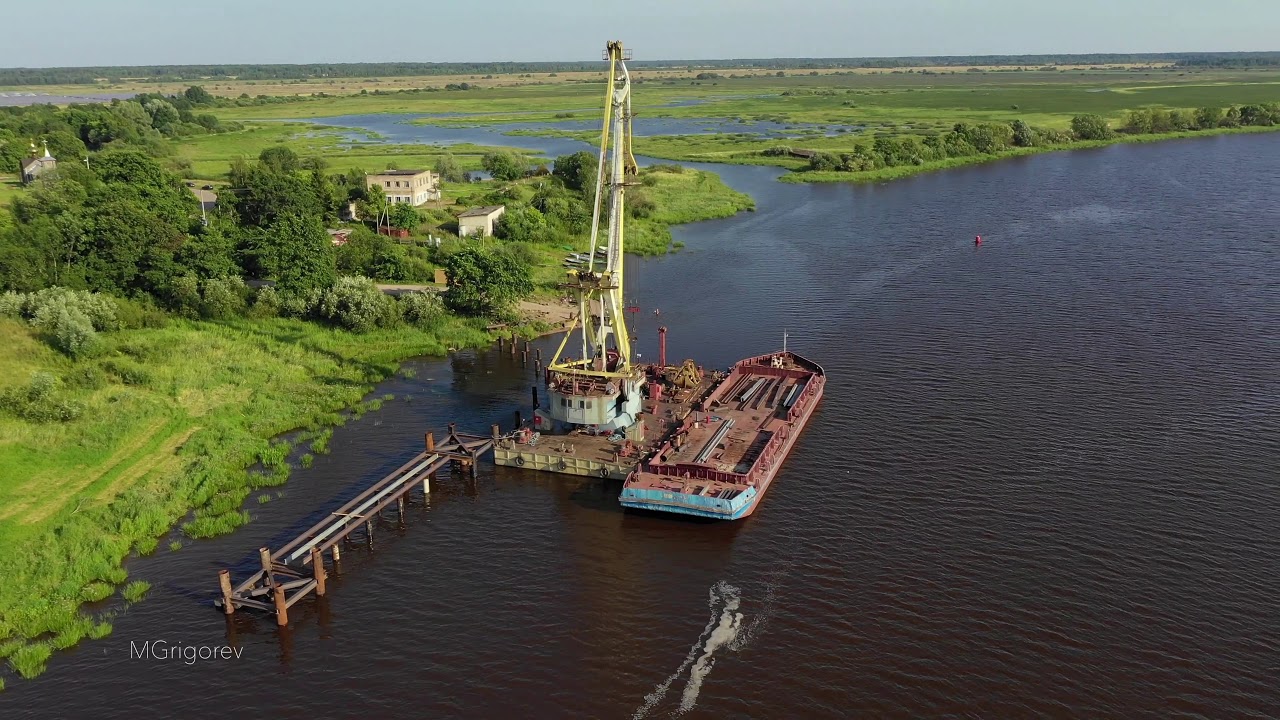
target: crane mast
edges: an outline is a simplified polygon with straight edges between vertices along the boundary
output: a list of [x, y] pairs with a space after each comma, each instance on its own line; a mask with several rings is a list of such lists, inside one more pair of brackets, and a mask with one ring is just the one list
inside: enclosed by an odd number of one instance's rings
[[[625, 61], [630, 58], [619, 40], [607, 43], [608, 79], [597, 168], [590, 239], [590, 260], [586, 269], [568, 272], [567, 281], [559, 286], [575, 294], [580, 308], [547, 369], [548, 407], [534, 412], [539, 430], [552, 431], [588, 426], [598, 430], [629, 431], [640, 413], [645, 376], [641, 368], [634, 366], [630, 335], [625, 322], [624, 281], [625, 228], [625, 191], [639, 171], [631, 149], [631, 84]], [[597, 267], [596, 249], [599, 237], [600, 213], [606, 193], [608, 210], [607, 247], [602, 267]], [[565, 357], [564, 352], [576, 330], [580, 333], [580, 358]]]

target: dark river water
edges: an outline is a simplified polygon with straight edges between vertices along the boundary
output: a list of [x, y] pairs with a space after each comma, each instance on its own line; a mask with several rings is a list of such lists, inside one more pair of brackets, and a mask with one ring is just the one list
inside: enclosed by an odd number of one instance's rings
[[[2, 718], [662, 718], [1280, 718], [1280, 172], [1280, 135], [1212, 138], [1030, 157], [874, 186], [781, 184], [772, 169], [718, 166], [727, 181], [757, 198], [758, 212], [676, 229], [686, 251], [628, 266], [642, 356], [655, 357], [657, 322], [670, 327], [670, 355], [718, 366], [777, 348], [788, 329], [791, 348], [825, 365], [830, 377], [824, 402], [757, 513], [739, 523], [709, 524], [621, 512], [617, 486], [484, 466], [477, 482], [441, 479], [427, 505], [412, 504], [405, 529], [385, 523], [372, 551], [350, 548], [325, 600], [300, 602], [283, 633], [265, 615], [243, 610], [229, 626], [211, 606], [220, 567], [244, 577], [260, 545], [278, 546], [315, 518], [418, 452], [423, 431], [454, 421], [477, 433], [527, 407], [532, 371], [491, 350], [416, 361], [375, 390], [398, 398], [334, 433], [331, 453], [296, 471], [279, 499], [249, 508], [255, 521], [233, 535], [130, 561], [131, 575], [155, 583], [149, 598], [117, 619], [112, 637], [54, 656], [47, 674], [32, 682], [11, 679], [0, 700]], [[239, 659], [195, 661], [130, 658], [130, 645], [148, 641], [240, 647]]]

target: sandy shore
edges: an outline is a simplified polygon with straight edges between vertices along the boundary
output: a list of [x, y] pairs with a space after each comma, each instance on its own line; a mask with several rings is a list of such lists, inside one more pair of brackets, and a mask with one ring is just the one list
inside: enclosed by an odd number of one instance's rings
[[548, 324], [552, 328], [541, 335], [547, 335], [562, 332], [566, 329], [575, 317], [578, 309], [576, 304], [559, 301], [541, 301], [521, 300], [518, 309], [522, 319], [527, 322], [540, 321]]

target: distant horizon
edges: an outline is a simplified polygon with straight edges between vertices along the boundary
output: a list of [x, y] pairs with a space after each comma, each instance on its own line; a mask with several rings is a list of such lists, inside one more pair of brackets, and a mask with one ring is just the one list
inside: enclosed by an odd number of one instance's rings
[[620, 38], [641, 59], [736, 59], [953, 57], [974, 55], [1121, 54], [1170, 53], [1169, 47], [1216, 47], [1220, 50], [1179, 52], [1252, 52], [1246, 48], [1272, 46], [1280, 23], [1280, 4], [1272, 0], [1077, 0], [1068, 6], [1051, 6], [1012, 0], [810, 0], [782, 4], [774, 0], [647, 0], [643, 3], [614, 0], [490, 0], [481, 9], [458, 3], [356, 8], [338, 0], [222, 0], [216, 7], [152, 0], [104, 4], [97, 0], [62, 0], [54, 13], [36, 3], [18, 3], [5, 14], [9, 31], [0, 47], [0, 67], [18, 68], [132, 67], [222, 64], [347, 64], [393, 62], [576, 62], [599, 59], [606, 41]]
[[[781, 62], [792, 61], [801, 62], [879, 60], [941, 60], [1002, 58], [1087, 57], [1107, 56], [1140, 57], [1207, 55], [1221, 56], [1271, 54], [1280, 53], [1280, 48], [1252, 50], [1200, 50], [1064, 52], [1003, 52], [975, 54], [798, 56], [789, 55], [741, 57], [699, 57], [652, 58], [636, 57], [630, 62], [638, 64], [668, 63], [675, 66], [703, 62]], [[168, 67], [177, 68], [227, 66], [298, 67], [321, 65], [372, 65], [395, 64], [449, 65], [492, 64], [517, 64], [540, 65], [604, 63], [598, 59], [573, 58], [538, 60], [522, 59], [491, 59], [468, 60], [427, 60], [405, 59], [383, 60], [310, 60], [297, 62], [243, 61], [169, 62], [115, 64], [104, 63], [69, 65], [28, 65], [0, 66], [0, 70], [41, 70], [120, 69]]]

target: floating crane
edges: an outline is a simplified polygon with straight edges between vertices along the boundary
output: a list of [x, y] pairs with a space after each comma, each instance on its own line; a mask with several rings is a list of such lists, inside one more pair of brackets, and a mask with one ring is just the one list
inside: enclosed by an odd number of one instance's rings
[[[547, 368], [547, 407], [535, 409], [535, 424], [539, 431], [557, 433], [585, 427], [600, 432], [628, 431], [635, 424], [642, 407], [642, 393], [646, 378], [642, 368], [634, 364], [630, 333], [626, 325], [627, 306], [624, 300], [624, 200], [626, 187], [634, 185], [639, 170], [631, 150], [631, 84], [625, 61], [631, 57], [620, 41], [608, 42], [604, 55], [609, 64], [608, 77], [592, 217], [590, 247], [596, 249], [602, 204], [607, 190], [608, 216], [608, 247], [603, 259], [592, 252], [586, 267], [568, 271], [566, 282], [559, 287], [576, 296], [579, 310]], [[576, 331], [580, 337], [579, 355], [571, 358], [564, 353]]]

